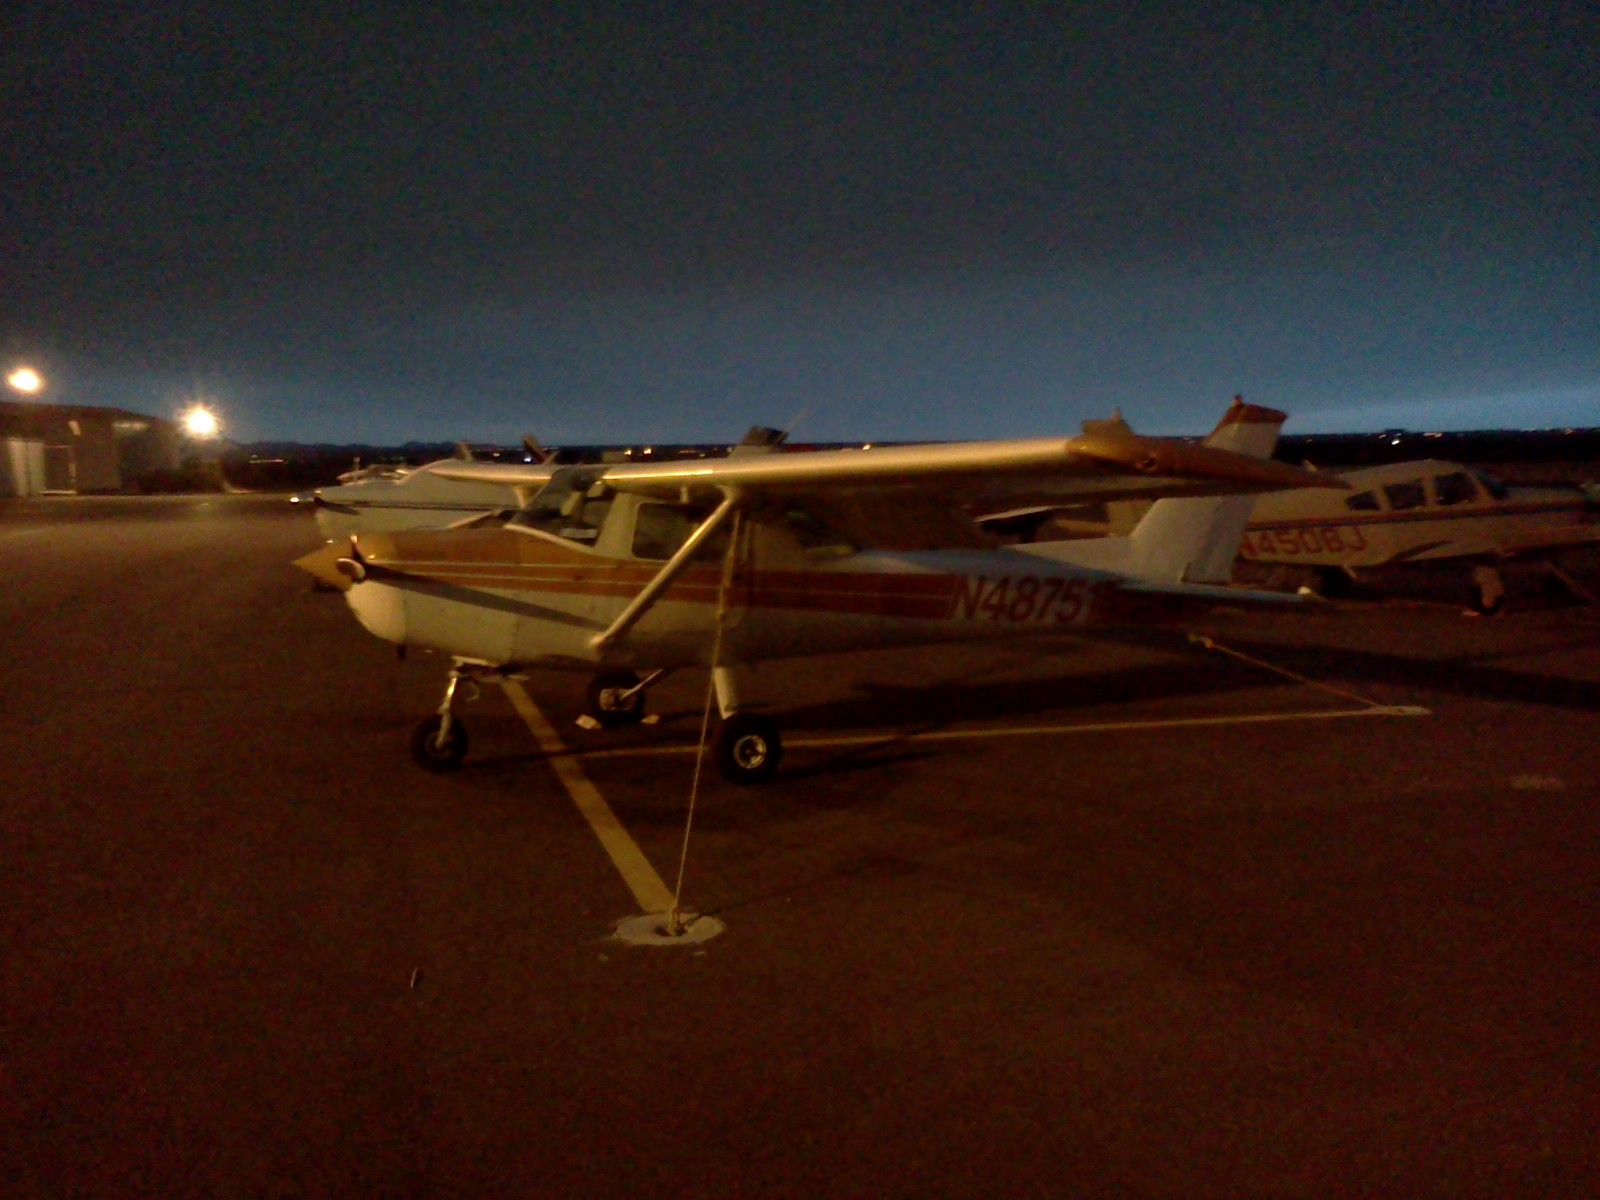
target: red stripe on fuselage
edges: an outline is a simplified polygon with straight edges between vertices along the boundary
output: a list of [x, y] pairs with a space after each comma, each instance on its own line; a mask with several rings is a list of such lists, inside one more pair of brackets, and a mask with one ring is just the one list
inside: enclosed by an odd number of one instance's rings
[[[961, 585], [960, 576], [929, 574], [851, 573], [830, 574], [795, 571], [737, 572], [729, 596], [738, 607], [814, 611], [919, 619], [943, 619], [951, 616]], [[628, 599], [638, 594], [657, 572], [648, 567], [454, 562], [383, 563], [387, 571], [450, 586], [508, 592]], [[692, 568], [670, 586], [662, 599], [678, 603], [715, 604], [720, 596], [722, 574], [719, 568]]]
[[1488, 519], [1546, 513], [1570, 513], [1579, 517], [1586, 511], [1585, 503], [1553, 501], [1498, 505], [1489, 508], [1475, 507], [1445, 510], [1426, 508], [1374, 513], [1353, 510], [1344, 515], [1251, 522], [1246, 529], [1250, 533], [1357, 525], [1361, 526], [1387, 525], [1448, 520]]

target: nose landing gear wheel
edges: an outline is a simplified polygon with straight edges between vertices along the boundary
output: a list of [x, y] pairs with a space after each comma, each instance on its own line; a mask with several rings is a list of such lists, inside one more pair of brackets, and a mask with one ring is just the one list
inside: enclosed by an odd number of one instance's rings
[[722, 722], [713, 749], [716, 764], [723, 777], [732, 783], [744, 785], [764, 782], [772, 776], [781, 762], [783, 750], [780, 734], [775, 723], [767, 718], [751, 713], [735, 713]]
[[464, 724], [458, 719], [452, 717], [447, 731], [443, 728], [444, 720], [440, 714], [432, 714], [421, 721], [415, 728], [410, 740], [411, 755], [417, 764], [427, 770], [440, 773], [451, 771], [459, 767], [467, 751], [468, 737]]
[[639, 723], [645, 715], [645, 691], [639, 687], [641, 679], [630, 670], [602, 671], [593, 678], [588, 688], [586, 710], [603, 728], [616, 728]]

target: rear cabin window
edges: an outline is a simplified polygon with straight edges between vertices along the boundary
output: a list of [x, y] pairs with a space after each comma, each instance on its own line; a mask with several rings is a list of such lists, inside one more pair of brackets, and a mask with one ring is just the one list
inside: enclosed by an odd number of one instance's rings
[[1350, 496], [1345, 499], [1345, 504], [1350, 511], [1378, 511], [1380, 506], [1375, 493], [1371, 491], [1364, 491]]
[[1465, 472], [1454, 472], [1438, 476], [1434, 480], [1434, 491], [1437, 504], [1447, 506], [1473, 502], [1477, 497], [1476, 490], [1470, 476]]
[[1384, 492], [1391, 509], [1398, 511], [1423, 507], [1426, 503], [1426, 496], [1423, 483], [1420, 479], [1414, 481], [1385, 485]]

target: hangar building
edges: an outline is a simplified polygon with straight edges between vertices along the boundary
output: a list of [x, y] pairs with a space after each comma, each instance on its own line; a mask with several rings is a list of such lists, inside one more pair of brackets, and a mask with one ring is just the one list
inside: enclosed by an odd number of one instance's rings
[[118, 409], [0, 400], [0, 496], [123, 491], [144, 471], [178, 468], [184, 440], [175, 422]]

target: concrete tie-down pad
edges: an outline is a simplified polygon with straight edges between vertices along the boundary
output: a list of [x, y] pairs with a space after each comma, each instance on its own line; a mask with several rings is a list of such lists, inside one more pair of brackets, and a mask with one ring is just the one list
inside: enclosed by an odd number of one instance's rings
[[618, 923], [615, 937], [627, 945], [678, 946], [702, 944], [725, 932], [725, 924], [718, 919], [689, 912], [682, 912], [677, 915], [677, 932], [673, 932], [674, 924], [671, 913], [650, 913], [624, 919]]

